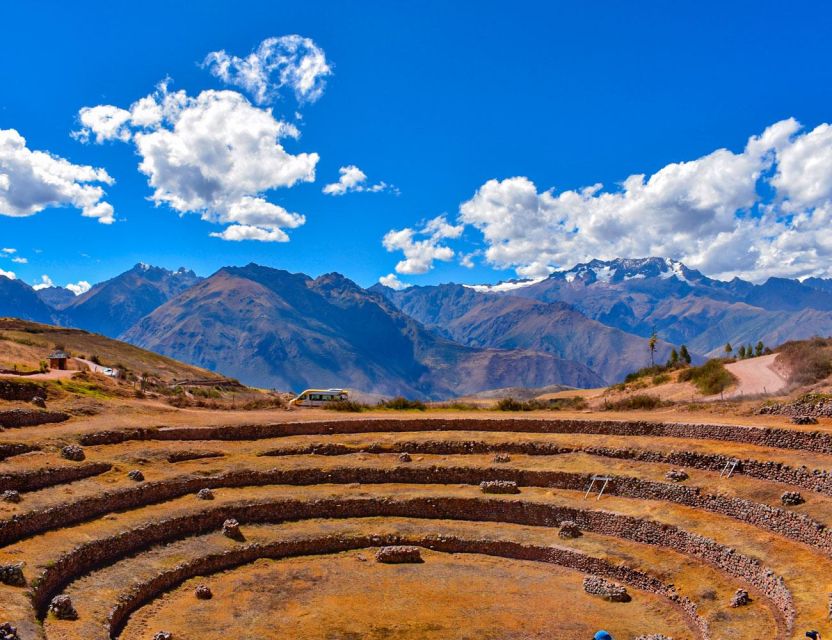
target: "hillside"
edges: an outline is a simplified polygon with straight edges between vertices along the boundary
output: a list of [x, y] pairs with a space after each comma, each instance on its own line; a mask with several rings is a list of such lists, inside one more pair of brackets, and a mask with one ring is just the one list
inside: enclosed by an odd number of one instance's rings
[[497, 387], [560, 384], [585, 387], [598, 385], [602, 380], [585, 366], [544, 353], [465, 347], [432, 332], [396, 308], [382, 296], [365, 290], [337, 273], [314, 278], [251, 264], [242, 268], [225, 268], [156, 309], [123, 336], [131, 343], [236, 377], [250, 385], [299, 390], [311, 386], [345, 386], [368, 392], [426, 398], [450, 397]]
[[175, 272], [143, 264], [138, 264], [130, 270], [95, 286], [73, 300], [61, 310], [62, 324], [81, 328], [112, 337], [117, 337], [146, 315], [171, 298], [192, 286], [200, 280], [192, 271], [181, 269]]
[[[436, 286], [412, 287], [399, 292], [377, 284], [373, 289], [384, 294], [401, 310], [430, 328], [456, 341], [469, 346], [508, 349], [525, 349], [548, 353], [584, 364], [597, 373], [608, 383], [620, 381], [630, 371], [650, 363], [648, 340], [590, 319], [569, 305], [561, 302], [546, 303], [509, 295], [482, 293], [462, 285], [448, 284]], [[665, 362], [673, 346], [663, 341], [657, 345], [656, 360]]]
[[41, 300], [30, 286], [20, 280], [16, 280], [0, 275], [0, 317], [15, 317], [40, 322], [50, 322], [53, 317], [54, 311]]
[[146, 374], [164, 382], [200, 379], [223, 380], [222, 376], [128, 344], [82, 330], [64, 328], [9, 318], [0, 318], [0, 368], [27, 371], [37, 370], [40, 364], [56, 346], [61, 345], [73, 356], [89, 358], [96, 357], [103, 365], [129, 371], [137, 375]]

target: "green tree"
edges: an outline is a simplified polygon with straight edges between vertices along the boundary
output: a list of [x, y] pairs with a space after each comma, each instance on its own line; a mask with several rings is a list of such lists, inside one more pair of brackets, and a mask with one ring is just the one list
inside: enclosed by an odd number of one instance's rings
[[657, 345], [657, 340], [658, 340], [656, 332], [654, 330], [651, 335], [648, 342], [649, 347], [650, 351], [651, 361], [651, 366], [655, 366], [654, 355], [656, 351]]
[[679, 355], [681, 360], [687, 364], [691, 364], [692, 358], [685, 344], [681, 345]]
[[756, 345], [755, 350], [755, 355], [759, 357], [760, 356], [762, 355], [765, 348], [763, 343], [760, 339]]
[[675, 350], [677, 349], [673, 348], [670, 354], [670, 356], [668, 362], [668, 366], [674, 366], [678, 364], [679, 360], [679, 353]]
[[751, 344], [746, 345], [746, 357], [749, 358], [753, 357], [753, 349]]
[[726, 357], [730, 357], [731, 353], [733, 352], [733, 348], [730, 342], [727, 342], [724, 348], [724, 351], [726, 355]]
[[746, 355], [746, 348], [744, 345], [740, 345], [739, 349], [738, 350], [738, 357], [741, 359], [745, 359]]

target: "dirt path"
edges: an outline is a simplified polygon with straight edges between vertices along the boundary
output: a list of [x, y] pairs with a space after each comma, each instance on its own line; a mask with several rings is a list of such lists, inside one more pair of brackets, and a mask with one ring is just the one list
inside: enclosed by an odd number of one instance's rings
[[739, 382], [737, 386], [730, 391], [725, 393], [723, 397], [732, 398], [769, 393], [775, 393], [784, 389], [787, 385], [787, 380], [773, 368], [777, 353], [739, 361], [726, 365], [726, 369], [736, 376]]

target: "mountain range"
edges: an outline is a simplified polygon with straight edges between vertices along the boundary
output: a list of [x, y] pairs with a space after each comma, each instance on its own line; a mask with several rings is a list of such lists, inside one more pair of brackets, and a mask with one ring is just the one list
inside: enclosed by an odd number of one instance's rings
[[558, 384], [580, 387], [600, 386], [621, 380], [628, 372], [651, 363], [648, 339], [655, 330], [659, 338], [653, 358], [663, 362], [673, 347], [686, 344], [698, 361], [721, 352], [725, 342], [778, 344], [786, 340], [832, 334], [832, 280], [812, 278], [802, 281], [774, 277], [759, 285], [739, 279], [716, 281], [676, 261], [662, 258], [594, 260], [537, 280], [515, 280], [492, 285], [443, 284], [395, 290], [378, 284], [366, 290], [338, 273], [313, 278], [263, 266], [225, 267], [205, 279], [184, 268], [173, 271], [141, 264], [77, 296], [57, 286], [36, 291], [21, 281], [0, 277], [0, 316], [9, 316], [90, 330], [237, 378], [249, 385], [297, 390], [314, 386], [340, 386], [387, 395], [401, 394], [416, 398], [445, 398], [505, 387], [537, 387]]

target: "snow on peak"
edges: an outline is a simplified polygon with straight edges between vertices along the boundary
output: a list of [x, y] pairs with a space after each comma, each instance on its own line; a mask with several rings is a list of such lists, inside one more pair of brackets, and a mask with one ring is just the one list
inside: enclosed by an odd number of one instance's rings
[[463, 285], [465, 287], [481, 293], [494, 293], [510, 291], [530, 286], [546, 279], [546, 276], [541, 278], [512, 280], [504, 281], [494, 284], [472, 285]]

